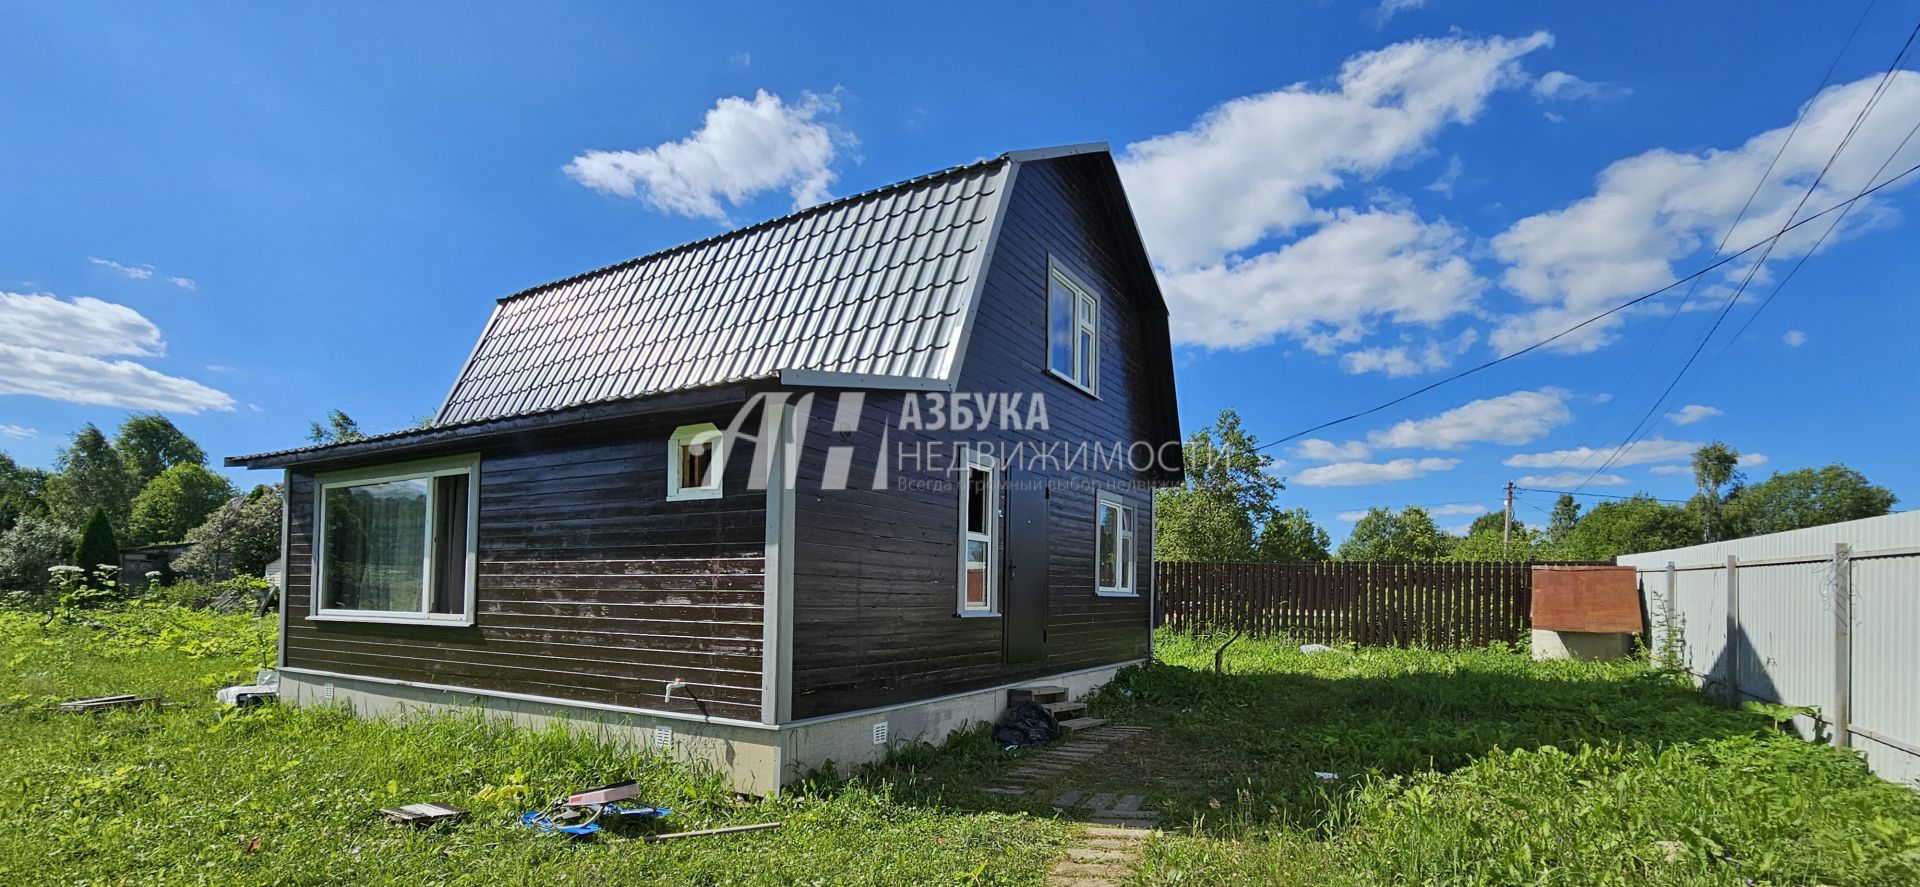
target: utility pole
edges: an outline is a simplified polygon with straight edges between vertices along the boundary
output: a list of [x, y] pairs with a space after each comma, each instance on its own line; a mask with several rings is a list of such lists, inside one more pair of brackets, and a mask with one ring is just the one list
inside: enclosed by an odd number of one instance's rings
[[1515, 484], [1510, 480], [1505, 486], [1505, 501], [1503, 535], [1503, 546], [1509, 543], [1510, 539], [1513, 520], [1513, 504]]

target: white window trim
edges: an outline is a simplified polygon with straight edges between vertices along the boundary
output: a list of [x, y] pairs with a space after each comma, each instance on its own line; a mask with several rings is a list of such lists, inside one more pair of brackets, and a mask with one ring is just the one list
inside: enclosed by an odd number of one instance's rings
[[[470, 455], [326, 473], [316, 476], [312, 552], [312, 579], [308, 620], [428, 625], [463, 627], [475, 624], [477, 581], [477, 546], [479, 487], [479, 455]], [[430, 492], [426, 520], [426, 556], [423, 560], [422, 604], [420, 612], [379, 611], [331, 608], [325, 606], [325, 496], [327, 489], [384, 482], [437, 477], [464, 474], [468, 477], [467, 526], [465, 542], [465, 592], [462, 614], [433, 614], [426, 611], [432, 590], [432, 577], [435, 571], [434, 520], [437, 513]]]
[[[714, 423], [701, 423], [677, 427], [668, 441], [667, 477], [667, 499], [671, 501], [714, 499], [722, 497], [725, 465], [725, 438]], [[681, 448], [687, 444], [707, 439], [713, 449], [711, 477], [713, 483], [703, 486], [683, 486], [681, 475]]]
[[[1047, 303], [1047, 350], [1045, 363], [1048, 373], [1089, 395], [1098, 398], [1100, 370], [1100, 299], [1093, 289], [1084, 284], [1049, 255], [1049, 277], [1046, 295]], [[1052, 333], [1054, 326], [1053, 285], [1056, 281], [1063, 284], [1075, 294], [1074, 313], [1070, 321], [1073, 345], [1072, 366], [1077, 369], [1081, 362], [1080, 344], [1083, 332], [1091, 332], [1092, 359], [1088, 363], [1090, 377], [1085, 385], [1072, 374], [1061, 372], [1053, 366]], [[1083, 302], [1091, 307], [1091, 324], [1084, 324], [1080, 321], [1078, 309]]]
[[[968, 447], [959, 453], [958, 512], [958, 545], [956, 599], [956, 611], [959, 616], [969, 618], [1000, 617], [998, 571], [1000, 560], [998, 533], [1000, 519], [998, 505], [1000, 482], [997, 465], [993, 457]], [[966, 598], [968, 572], [967, 543], [976, 535], [968, 531], [969, 498], [971, 494], [970, 471], [975, 468], [984, 468], [988, 473], [988, 505], [985, 512], [987, 521], [985, 540], [988, 544], [988, 558], [986, 566], [986, 607], [969, 607]]]
[[[1104, 597], [1138, 597], [1138, 516], [1134, 506], [1113, 493], [1102, 491], [1096, 497], [1094, 520], [1094, 576], [1095, 594]], [[1103, 586], [1099, 584], [1101, 532], [1099, 519], [1102, 509], [1109, 506], [1132, 513], [1134, 518], [1134, 529], [1128, 530], [1124, 518], [1117, 523], [1117, 530], [1121, 536], [1115, 540], [1116, 552], [1123, 550], [1122, 540], [1130, 540], [1133, 544], [1133, 562], [1127, 570], [1123, 571], [1128, 581], [1127, 585]]]

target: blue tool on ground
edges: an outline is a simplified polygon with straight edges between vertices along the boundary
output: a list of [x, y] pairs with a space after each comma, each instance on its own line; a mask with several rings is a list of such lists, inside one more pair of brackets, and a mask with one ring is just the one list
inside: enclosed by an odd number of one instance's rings
[[630, 780], [577, 793], [557, 800], [547, 810], [524, 813], [520, 819], [522, 825], [546, 833], [562, 833], [577, 837], [587, 836], [603, 830], [601, 822], [610, 818], [658, 819], [670, 815], [671, 809], [640, 805], [629, 806], [616, 803], [634, 797], [638, 792], [637, 782]]

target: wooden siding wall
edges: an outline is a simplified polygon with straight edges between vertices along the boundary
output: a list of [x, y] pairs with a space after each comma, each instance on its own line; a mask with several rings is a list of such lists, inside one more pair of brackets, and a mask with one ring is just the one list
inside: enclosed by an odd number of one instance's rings
[[[1166, 347], [1165, 315], [1135, 308], [1128, 294], [1138, 291], [1112, 238], [1134, 234], [1113, 231], [1092, 171], [1079, 161], [1063, 160], [1023, 165], [987, 280], [958, 387], [963, 392], [1016, 392], [1045, 394], [1048, 430], [901, 431], [902, 394], [870, 391], [858, 430], [843, 436], [832, 429], [835, 394], [820, 391], [801, 458], [801, 482], [796, 496], [792, 716], [805, 718], [918, 699], [1146, 656], [1150, 645], [1151, 495], [1146, 476], [1121, 465], [1108, 468], [1012, 465], [1004, 476], [1009, 483], [1042, 482], [1049, 486], [1050, 611], [1045, 661], [1004, 665], [1001, 619], [957, 617], [958, 494], [943, 466], [890, 464], [890, 491], [871, 489], [877, 454], [935, 444], [949, 461], [960, 441], [990, 442], [1004, 452], [1016, 444], [1153, 441], [1153, 405], [1145, 401], [1148, 355]], [[1099, 398], [1091, 397], [1045, 371], [1048, 254], [1101, 292]], [[1102, 597], [1094, 594], [1094, 510], [1100, 488], [1118, 494], [1136, 509], [1136, 598]], [[850, 490], [822, 491], [818, 482], [831, 447], [854, 448]]]
[[[629, 420], [624, 431], [545, 433], [525, 441], [480, 448], [477, 621], [471, 628], [310, 621], [315, 476], [296, 472], [291, 478], [286, 649], [287, 666], [616, 705], [753, 720], [760, 717], [765, 492], [745, 489], [749, 458], [729, 459], [723, 499], [666, 502], [666, 441], [676, 424], [729, 420], [727, 415], [686, 416], [637, 426]], [[667, 703], [664, 686], [676, 678], [690, 685]]]

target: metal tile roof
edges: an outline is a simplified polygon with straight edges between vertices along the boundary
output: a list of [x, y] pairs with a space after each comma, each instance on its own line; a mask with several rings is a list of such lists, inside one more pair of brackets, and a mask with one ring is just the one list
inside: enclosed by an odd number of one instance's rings
[[545, 285], [502, 299], [437, 417], [436, 424], [472, 422], [804, 371], [947, 383], [957, 374], [966, 322], [1015, 164], [1026, 155], [1009, 154], [856, 195], [774, 220]]

